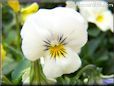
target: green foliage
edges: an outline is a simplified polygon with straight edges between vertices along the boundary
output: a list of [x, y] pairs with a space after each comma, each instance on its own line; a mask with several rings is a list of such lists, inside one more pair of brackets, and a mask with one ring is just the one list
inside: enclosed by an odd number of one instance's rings
[[8, 74], [16, 67], [17, 63], [17, 61], [16, 63], [14, 59], [12, 59], [9, 55], [7, 58], [6, 56], [5, 63], [3, 65], [3, 74]]
[[[81, 56], [83, 61], [84, 61], [83, 63], [84, 65], [89, 64], [93, 64], [97, 65], [97, 66], [102, 68], [103, 69], [103, 73], [105, 74], [109, 74], [114, 73], [114, 69], [112, 68], [114, 68], [114, 64], [112, 60], [114, 60], [114, 56], [113, 52], [114, 54], [114, 50], [113, 43], [114, 45], [113, 37], [114, 39], [114, 34], [109, 31], [105, 32], [100, 32], [100, 34], [99, 34], [95, 37], [91, 37], [93, 36], [89, 35], [89, 40], [86, 45], [82, 48], [82, 52], [80, 53], [80, 57]], [[95, 29], [95, 30], [99, 30], [97, 29], [99, 28]], [[108, 71], [107, 69], [108, 67]]]
[[20, 81], [23, 74], [28, 67], [30, 67], [31, 64], [30, 61], [26, 60], [28, 59], [22, 59], [24, 60], [20, 61], [12, 73], [12, 76], [11, 76], [14, 83], [19, 83], [19, 81]]
[[[76, 72], [72, 74], [74, 76], [68, 75], [70, 74], [64, 75], [61, 77], [57, 78], [58, 83], [56, 83], [61, 85], [62, 84], [68, 85], [71, 84], [73, 85], [77, 84], [78, 85], [85, 84], [89, 84], [89, 85], [93, 84], [97, 84], [102, 83], [98, 80], [100, 80], [100, 75], [101, 69], [93, 65], [89, 65], [85, 66], [77, 72]], [[88, 81], [85, 82], [85, 78], [86, 80], [88, 77]]]

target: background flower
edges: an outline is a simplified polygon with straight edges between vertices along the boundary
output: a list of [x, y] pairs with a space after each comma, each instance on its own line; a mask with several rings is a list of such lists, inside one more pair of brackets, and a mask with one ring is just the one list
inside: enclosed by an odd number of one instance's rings
[[8, 0], [8, 5], [12, 8], [14, 12], [19, 12], [20, 10], [20, 4], [18, 0]]
[[6, 51], [4, 49], [2, 45], [0, 45], [1, 49], [1, 55], [2, 59], [1, 57], [2, 61], [4, 61], [6, 55]]
[[39, 7], [37, 3], [34, 3], [30, 5], [21, 9], [21, 16], [22, 20], [21, 23], [23, 24], [28, 16], [38, 11]]
[[[77, 3], [79, 7], [80, 11], [80, 12], [87, 21], [90, 22], [94, 23], [103, 31], [107, 31], [109, 28], [113, 33], [113, 26], [112, 28], [113, 24], [112, 25], [113, 21], [113, 16], [111, 12], [108, 8], [108, 3], [104, 1], [81, 1], [77, 2]], [[101, 5], [103, 6], [100, 6]]]

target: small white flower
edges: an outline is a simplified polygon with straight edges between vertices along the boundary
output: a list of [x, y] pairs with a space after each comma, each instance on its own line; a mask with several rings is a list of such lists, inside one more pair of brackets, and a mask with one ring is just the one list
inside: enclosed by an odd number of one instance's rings
[[70, 73], [74, 72], [79, 69], [79, 68], [81, 65], [81, 61], [77, 53], [78, 53], [82, 46], [84, 46], [87, 41], [87, 22], [85, 22], [83, 18], [79, 13], [72, 9], [63, 7], [58, 7], [50, 10], [46, 9], [41, 9], [36, 13], [28, 17], [27, 20], [26, 20], [21, 32], [22, 42], [22, 49], [24, 54], [26, 58], [32, 61], [34, 61], [42, 57], [44, 57], [43, 67], [43, 71], [47, 78], [55, 78], [61, 76], [61, 75]]
[[97, 0], [93, 1], [85, 1], [87, 0], [83, 1], [85, 0], [77, 2], [77, 4], [80, 10], [80, 12], [85, 19], [90, 22], [94, 23], [103, 31], [105, 31], [109, 29], [113, 32], [114, 31], [113, 28], [113, 16], [111, 12], [111, 11], [108, 10], [108, 6], [107, 2], [100, 0], [102, 1], [95, 1]]

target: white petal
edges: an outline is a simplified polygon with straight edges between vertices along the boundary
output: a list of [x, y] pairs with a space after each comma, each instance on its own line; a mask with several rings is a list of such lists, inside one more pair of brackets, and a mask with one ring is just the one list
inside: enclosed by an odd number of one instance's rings
[[44, 57], [40, 57], [40, 62], [43, 67], [44, 64]]
[[114, 31], [114, 21], [112, 19], [112, 21], [109, 25], [110, 28], [113, 33]]
[[[53, 25], [52, 32], [57, 32], [55, 33], [63, 34], [63, 36], [67, 37], [68, 42], [68, 46], [71, 45], [69, 46], [76, 49], [73, 50], [76, 50], [78, 52], [81, 47], [87, 42], [87, 29], [88, 25], [86, 21], [84, 19], [79, 13], [72, 9], [68, 8], [62, 8], [61, 7], [53, 9], [53, 15], [54, 13], [53, 17], [54, 21], [53, 20]], [[73, 41], [73, 45], [72, 43]]]
[[112, 18], [110, 22], [109, 26], [112, 32], [114, 32], [114, 14], [112, 14]]
[[112, 28], [113, 24], [113, 16], [111, 12], [111, 11], [108, 10], [102, 13], [103, 18], [104, 16], [103, 22], [97, 22], [96, 20], [96, 25], [103, 31], [105, 31], [109, 29], [113, 32], [113, 26]]
[[47, 29], [52, 33], [55, 34], [55, 33], [67, 35], [67, 36], [73, 32], [75, 30], [86, 29], [88, 28], [84, 26], [88, 26], [87, 25], [84, 20], [82, 16], [79, 14], [81, 13], [79, 13], [74, 10], [70, 8], [62, 7], [58, 7], [50, 10], [45, 9], [41, 9], [35, 14], [38, 15], [34, 18], [35, 22], [33, 23], [36, 23], [41, 27], [44, 29], [46, 28]]
[[22, 49], [24, 54], [26, 58], [32, 61], [33, 61], [41, 57], [43, 53], [44, 48], [43, 45], [43, 41], [46, 40], [44, 39], [48, 37], [49, 32], [45, 29], [45, 30], [38, 26], [39, 25], [34, 24], [34, 15], [30, 15], [32, 16], [29, 16], [24, 25], [21, 32], [22, 42]]
[[[75, 42], [73, 41], [73, 45], [74, 46], [70, 46], [76, 49], [73, 50], [76, 50], [78, 52], [82, 46], [86, 43], [87, 39], [87, 23], [84, 19], [79, 13], [72, 9], [63, 7], [58, 7], [51, 10], [41, 9], [36, 13], [30, 16], [29, 16], [22, 29], [21, 33], [22, 39], [23, 37], [22, 48], [23, 52], [28, 59], [33, 61], [41, 57], [42, 57], [43, 52], [43, 46], [42, 48], [43, 43], [42, 42], [48, 38], [49, 39], [53, 37], [57, 34], [63, 34], [63, 36], [67, 37], [68, 42], [70, 41], [72, 42], [72, 40], [75, 40]], [[72, 43], [71, 43], [68, 44], [72, 44]]]
[[50, 57], [50, 56], [49, 54], [46, 58], [45, 56], [45, 62], [43, 67], [43, 71], [47, 78], [55, 78], [60, 76], [64, 74], [67, 74], [72, 73], [79, 69], [81, 65], [81, 61], [78, 55], [72, 50], [68, 48], [66, 48], [67, 50], [66, 49], [67, 53], [65, 57], [62, 57], [54, 59]]
[[78, 54], [82, 46], [83, 47], [85, 45], [88, 39], [87, 31], [81, 31], [78, 33], [76, 35], [74, 31], [73, 34], [70, 35], [69, 38], [68, 44], [66, 46], [70, 47], [71, 48], [77, 52]]
[[53, 20], [54, 18], [53, 23], [54, 23], [53, 27], [55, 28], [50, 28], [54, 31], [56, 31], [56, 33], [60, 33], [66, 36], [68, 36], [73, 32], [75, 31], [75, 34], [77, 32], [78, 34], [78, 31], [84, 30], [84, 32], [87, 28], [86, 25], [87, 27], [87, 23], [85, 23], [85, 21], [81, 15], [79, 15], [81, 14], [72, 9], [68, 8], [65, 8], [59, 7], [54, 9], [53, 8], [52, 14], [53, 12]]
[[53, 27], [53, 23], [54, 19], [52, 18], [53, 14], [52, 15], [52, 10], [44, 9], [39, 9], [39, 10], [37, 13], [36, 12], [32, 18], [33, 19], [33, 23], [42, 29], [50, 30], [48, 29], [53, 28], [52, 25]]
[[84, 0], [77, 2], [77, 4], [80, 10], [80, 12], [84, 17], [84, 18], [90, 22], [94, 22], [97, 14], [102, 12], [108, 9], [108, 5], [107, 2], [103, 1], [95, 1], [97, 0], [91, 1]]
[[44, 66], [43, 67], [43, 71], [46, 77], [49, 78], [55, 78], [62, 75], [62, 71], [60, 66], [56, 64], [56, 63], [55, 59], [50, 59], [50, 56], [46, 57]]

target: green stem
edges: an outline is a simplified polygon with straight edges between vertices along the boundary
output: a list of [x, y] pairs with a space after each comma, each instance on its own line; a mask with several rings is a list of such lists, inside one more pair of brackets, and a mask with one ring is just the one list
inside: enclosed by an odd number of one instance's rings
[[13, 84], [7, 77], [3, 75], [2, 80], [3, 84], [9, 84], [9, 85]]
[[31, 65], [30, 78], [30, 84], [35, 85], [39, 85], [47, 83], [46, 82], [46, 78], [43, 73], [42, 68], [40, 62], [40, 60], [35, 60], [37, 61], [31, 62], [32, 64]]
[[15, 15], [16, 21], [16, 25], [17, 37], [17, 49], [20, 49], [20, 25], [18, 15], [19, 17], [19, 13], [16, 13]]
[[101, 74], [100, 76], [103, 78], [113, 78], [114, 76], [114, 74], [110, 75], [105, 75]]
[[84, 71], [89, 70], [95, 70], [96, 66], [92, 65], [88, 65], [86, 66], [77, 73], [76, 78], [76, 79], [80, 79], [79, 78]]

